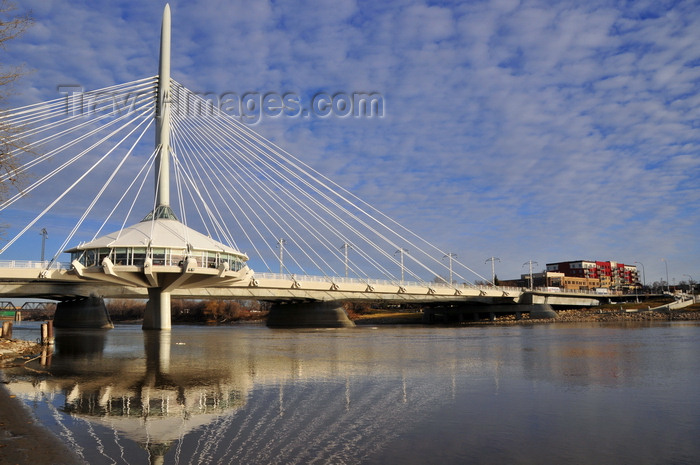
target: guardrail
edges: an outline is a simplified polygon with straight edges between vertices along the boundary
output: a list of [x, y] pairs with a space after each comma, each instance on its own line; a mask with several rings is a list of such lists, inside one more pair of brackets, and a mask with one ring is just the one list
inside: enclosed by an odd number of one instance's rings
[[64, 269], [68, 270], [72, 266], [68, 263], [54, 262], [49, 269], [48, 267], [51, 262], [47, 261], [16, 260], [0, 260], [0, 268], [5, 268], [42, 269], [46, 269], [59, 270]]
[[[356, 284], [406, 286], [431, 288], [456, 289], [498, 290], [510, 293], [521, 293], [529, 290], [525, 288], [501, 286], [478, 285], [463, 283], [455, 283], [451, 285], [445, 282], [430, 282], [406, 281], [368, 278], [358, 278], [293, 274], [286, 274], [263, 272], [265, 273], [255, 273], [255, 277], [261, 279], [267, 279], [284, 280], [302, 282], [323, 282], [339, 284]], [[583, 294], [602, 296], [595, 292], [562, 289], [558, 291], [554, 291], [543, 288], [536, 288], [535, 291], [539, 291], [560, 293]]]
[[530, 291], [539, 292], [545, 292], [557, 294], [570, 294], [594, 296], [600, 298], [617, 296], [622, 294], [612, 292], [605, 294], [592, 290], [559, 289], [555, 290], [545, 287], [538, 287], [531, 290], [524, 287], [513, 287], [482, 285], [478, 285], [463, 283], [455, 283], [451, 285], [445, 282], [429, 282], [407, 281], [381, 279], [307, 275], [299, 274], [286, 274], [263, 272], [265, 273], [255, 273], [255, 278], [266, 279], [273, 279], [303, 282], [325, 282], [339, 284], [361, 284], [378, 285], [411, 286], [431, 288], [467, 289], [488, 290], [501, 290], [510, 293], [521, 293]]
[[[493, 289], [493, 286], [482, 286], [460, 283], [462, 284], [454, 284], [429, 282], [407, 281], [367, 278], [356, 278], [329, 276], [321, 276], [293, 274], [265, 273], [255, 273], [255, 278], [264, 279], [293, 280], [300, 282], [325, 282], [339, 284], [358, 284], [408, 286], [456, 289], [460, 288], [481, 289]], [[499, 289], [520, 291], [519, 288], [498, 287]]]
[[[469, 284], [465, 283], [458, 283], [450, 284], [446, 282], [429, 282], [390, 280], [384, 279], [358, 278], [293, 274], [285, 274], [264, 272], [262, 273], [255, 273], [255, 277], [262, 279], [275, 279], [302, 282], [325, 282], [339, 284], [357, 284], [407, 286], [434, 288], [492, 290], [499, 290], [511, 293], [519, 293], [532, 291], [526, 288]], [[50, 261], [12, 260], [0, 260], [0, 268], [47, 269]], [[566, 289], [559, 289], [555, 291], [541, 286], [532, 290], [538, 292], [549, 292], [559, 294], [570, 294], [589, 295], [599, 297], [613, 296], [619, 294], [603, 294], [593, 291]], [[54, 262], [49, 269], [56, 270], [68, 270], [72, 267], [70, 263]]]

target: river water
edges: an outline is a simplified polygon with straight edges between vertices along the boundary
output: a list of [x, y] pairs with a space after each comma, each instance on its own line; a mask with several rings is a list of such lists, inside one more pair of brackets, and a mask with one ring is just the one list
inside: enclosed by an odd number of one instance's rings
[[[58, 331], [54, 353], [3, 373], [10, 391], [25, 401], [39, 420], [90, 464], [556, 464], [696, 464], [700, 462], [700, 330], [698, 321], [636, 324], [591, 324], [460, 327], [363, 327], [328, 330], [280, 330], [257, 326], [215, 327], [177, 326], [170, 332], [144, 332], [137, 326], [121, 325], [110, 331]], [[30, 322], [15, 327], [15, 337], [36, 339], [39, 328]]]

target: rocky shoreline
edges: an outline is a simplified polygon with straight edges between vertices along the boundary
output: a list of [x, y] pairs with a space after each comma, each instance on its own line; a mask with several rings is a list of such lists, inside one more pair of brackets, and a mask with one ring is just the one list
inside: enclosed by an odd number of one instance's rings
[[667, 311], [669, 310], [643, 310], [645, 309], [633, 310], [625, 309], [614, 311], [607, 311], [601, 310], [597, 312], [576, 310], [565, 310], [558, 312], [559, 317], [556, 321], [565, 322], [615, 322], [638, 321], [689, 321], [700, 320], [700, 309], [689, 307], [687, 309]]
[[[560, 310], [556, 311], [558, 317], [545, 319], [531, 319], [528, 314], [523, 314], [519, 320], [512, 314], [497, 316], [495, 320], [465, 321], [454, 325], [469, 326], [512, 324], [549, 324], [587, 322], [620, 322], [643, 321], [693, 321], [700, 320], [700, 304], [696, 304], [680, 310], [654, 310], [633, 308], [628, 305], [616, 307]], [[409, 313], [376, 313], [356, 315], [351, 319], [358, 325], [382, 325], [423, 324], [422, 313], [417, 312]]]

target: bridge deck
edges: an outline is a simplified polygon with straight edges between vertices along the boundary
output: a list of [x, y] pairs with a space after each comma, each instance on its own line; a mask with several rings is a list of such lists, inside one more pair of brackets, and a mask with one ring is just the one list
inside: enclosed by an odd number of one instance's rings
[[[173, 297], [198, 299], [213, 298], [277, 301], [295, 300], [334, 301], [378, 301], [402, 303], [482, 303], [486, 304], [543, 303], [571, 305], [598, 305], [601, 298], [609, 298], [594, 293], [574, 292], [533, 291], [517, 288], [466, 285], [462, 284], [451, 286], [445, 283], [396, 282], [385, 280], [333, 277], [285, 275], [269, 273], [254, 274], [253, 279], [226, 284], [214, 287], [177, 289], [172, 293]], [[0, 263], [0, 295], [8, 297], [41, 297], [59, 300], [74, 296], [100, 295], [106, 298], [149, 298], [145, 287], [127, 286], [106, 282], [87, 280], [70, 271], [66, 265], [57, 265], [49, 270], [44, 270], [41, 262], [22, 262]]]

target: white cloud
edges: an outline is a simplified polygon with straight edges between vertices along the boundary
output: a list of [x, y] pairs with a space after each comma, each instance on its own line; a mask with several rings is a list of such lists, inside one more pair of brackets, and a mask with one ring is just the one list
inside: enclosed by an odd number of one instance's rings
[[[308, 97], [317, 91], [377, 91], [387, 100], [385, 118], [361, 121], [337, 118], [265, 120], [254, 128], [269, 137], [425, 236], [474, 260], [476, 269], [486, 270], [483, 260], [492, 253], [500, 256], [501, 276], [519, 275], [521, 263], [529, 259], [545, 262], [581, 258], [648, 261], [648, 276], [664, 265], [656, 258], [663, 255], [678, 267], [677, 274], [696, 274], [700, 248], [692, 239], [698, 229], [699, 138], [696, 126], [700, 116], [700, 46], [696, 39], [700, 14], [690, 4], [635, 3], [622, 7], [614, 2], [472, 2], [434, 6], [413, 2], [317, 2], [282, 4], [263, 2], [173, 2], [173, 77], [197, 91], [292, 91]], [[96, 88], [155, 74], [160, 5], [136, 2], [114, 5], [108, 1], [93, 7], [67, 2], [36, 2], [30, 2], [39, 21], [29, 34], [11, 46], [10, 57], [35, 69], [15, 103], [55, 98], [56, 84], [77, 83]]]

